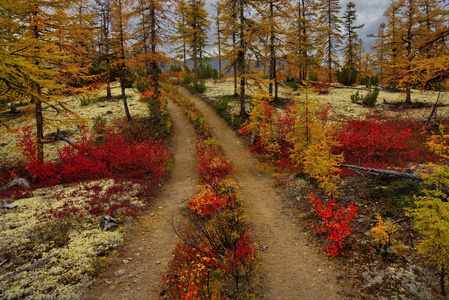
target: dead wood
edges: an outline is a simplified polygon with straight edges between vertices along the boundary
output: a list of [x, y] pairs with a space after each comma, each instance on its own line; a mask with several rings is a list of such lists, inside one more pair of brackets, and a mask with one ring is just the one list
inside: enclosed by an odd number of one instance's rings
[[378, 169], [364, 167], [353, 165], [348, 165], [344, 164], [340, 167], [349, 169], [363, 176], [388, 176], [414, 180], [421, 180], [421, 177], [417, 174], [410, 173], [406, 172], [402, 172], [390, 170]]
[[27, 188], [31, 187], [30, 186], [29, 182], [26, 179], [22, 178], [19, 178], [15, 179], [10, 182], [2, 187], [0, 187], [0, 191], [4, 191], [9, 189], [14, 186], [21, 186]]
[[[439, 92], [438, 95], [436, 102], [433, 104], [432, 109], [430, 113], [428, 118], [425, 121], [425, 128], [428, 129], [433, 126], [438, 125], [437, 122], [437, 118], [436, 113], [437, 105], [440, 99], [441, 92]], [[429, 123], [433, 120], [434, 121], [433, 124], [431, 124]], [[433, 117], [434, 115], [435, 113], [435, 117]]]
[[49, 262], [52, 258], [58, 256], [59, 254], [59, 252], [52, 255], [38, 261], [34, 263], [29, 266], [12, 273], [12, 274], [0, 278], [0, 281], [4, 281], [8, 280], [25, 271], [29, 271], [34, 269], [39, 268], [43, 266]]

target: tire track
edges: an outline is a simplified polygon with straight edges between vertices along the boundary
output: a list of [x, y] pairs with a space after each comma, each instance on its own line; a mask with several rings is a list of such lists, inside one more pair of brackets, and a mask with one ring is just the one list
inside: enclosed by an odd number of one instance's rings
[[265, 290], [262, 299], [344, 299], [338, 293], [340, 289], [337, 280], [338, 273], [327, 257], [313, 246], [309, 246], [305, 235], [292, 218], [285, 214], [281, 197], [276, 191], [269, 177], [257, 172], [256, 167], [257, 161], [244, 144], [225, 122], [209, 106], [196, 96], [192, 96], [186, 89], [180, 88], [183, 94], [194, 99], [197, 107], [206, 117], [213, 130], [216, 137], [221, 143], [226, 155], [231, 161], [233, 169], [232, 177], [237, 181], [238, 191], [243, 200], [255, 238], [256, 245], [261, 249], [263, 274], [262, 281]]
[[135, 225], [126, 233], [125, 242], [104, 272], [99, 275], [90, 289], [82, 299], [106, 299], [110, 300], [119, 299], [150, 299], [157, 297], [161, 284], [161, 275], [166, 269], [176, 243], [177, 238], [171, 224], [175, 220], [182, 219], [182, 209], [187, 207], [186, 200], [195, 193], [197, 172], [196, 148], [197, 140], [196, 133], [180, 108], [169, 101], [168, 110], [173, 124], [172, 145], [174, 156], [174, 164], [171, 175], [161, 188], [152, 198], [146, 212], [138, 218]]

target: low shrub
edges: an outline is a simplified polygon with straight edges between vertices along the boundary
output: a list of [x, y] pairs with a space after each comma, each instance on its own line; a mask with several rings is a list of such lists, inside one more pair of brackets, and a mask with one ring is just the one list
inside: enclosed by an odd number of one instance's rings
[[165, 174], [170, 153], [161, 141], [151, 139], [143, 141], [132, 139], [126, 139], [125, 135], [116, 133], [112, 127], [108, 127], [102, 143], [96, 144], [94, 136], [86, 137], [74, 146], [66, 146], [59, 150], [58, 159], [54, 162], [41, 163], [41, 158], [37, 158], [37, 148], [28, 130], [24, 130], [19, 137], [18, 144], [23, 150], [23, 155], [29, 160], [25, 165], [28, 169], [33, 180], [43, 185], [50, 185], [113, 177], [126, 178], [141, 178], [148, 177], [152, 180], [156, 181]]
[[320, 199], [311, 194], [309, 200], [316, 214], [321, 218], [325, 225], [312, 226], [316, 228], [319, 233], [325, 233], [329, 243], [328, 247], [324, 248], [327, 253], [333, 257], [337, 257], [348, 253], [345, 249], [345, 245], [343, 243], [345, 238], [351, 234], [353, 228], [349, 226], [351, 221], [352, 222], [357, 214], [357, 209], [354, 204], [350, 204], [348, 208], [338, 205], [334, 199], [328, 202], [324, 205]]
[[367, 95], [364, 96], [362, 100], [362, 104], [369, 107], [374, 107], [376, 104], [379, 93], [379, 88], [376, 87], [373, 91], [369, 91]]
[[434, 161], [439, 158], [430, 152], [426, 143], [427, 137], [426, 133], [422, 131], [422, 123], [403, 119], [394, 119], [380, 120], [376, 115], [365, 120], [351, 120], [343, 123], [341, 132], [339, 133], [340, 145], [334, 150], [338, 153], [343, 152], [346, 165], [349, 164], [382, 169], [389, 168], [401, 168], [409, 166], [412, 163], [420, 163], [428, 161]]

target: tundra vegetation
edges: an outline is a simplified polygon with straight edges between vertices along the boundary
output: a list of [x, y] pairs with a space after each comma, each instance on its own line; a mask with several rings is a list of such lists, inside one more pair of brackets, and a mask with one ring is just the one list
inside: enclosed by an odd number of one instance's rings
[[[0, 242], [0, 299], [77, 299], [106, 262], [109, 253], [120, 246], [130, 220], [146, 208], [161, 179], [168, 174], [172, 161], [168, 145], [172, 126], [165, 104], [172, 100], [182, 107], [201, 138], [198, 147], [198, 194], [188, 200], [189, 213], [186, 225], [175, 229], [180, 238], [160, 286], [167, 298], [178, 299], [256, 298], [260, 258], [250, 233], [242, 199], [235, 193], [231, 167], [204, 116], [196, 111], [194, 103], [177, 91], [179, 84], [199, 93], [240, 133], [260, 160], [260, 168], [272, 174], [287, 196], [314, 245], [323, 249], [347, 274], [345, 278], [357, 291], [348, 288], [347, 295], [370, 298], [437, 298], [445, 295], [449, 255], [448, 172], [447, 91], [449, 69], [447, 43], [448, 9], [444, 0], [392, 0], [376, 33], [369, 35], [376, 40], [371, 52], [366, 52], [356, 31], [364, 25], [358, 23], [355, 4], [349, 1], [344, 12], [336, 0], [234, 0], [216, 0], [215, 15], [209, 17], [205, 0], [170, 1], [84, 0], [0, 0], [0, 160], [1, 237]], [[99, 225], [100, 218], [111, 217], [118, 225], [106, 232]], [[212, 44], [206, 32], [216, 30], [218, 53], [209, 53]], [[211, 63], [219, 60], [218, 71]]]

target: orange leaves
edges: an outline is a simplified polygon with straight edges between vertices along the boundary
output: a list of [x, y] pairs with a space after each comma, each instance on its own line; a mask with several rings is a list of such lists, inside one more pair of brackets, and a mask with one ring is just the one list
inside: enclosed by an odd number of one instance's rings
[[192, 212], [193, 212], [199, 216], [203, 217], [207, 216], [211, 217], [218, 211], [225, 209], [225, 208], [233, 205], [235, 200], [235, 195], [227, 196], [222, 196], [210, 194], [209, 195], [193, 197], [189, 199], [189, 206]]

